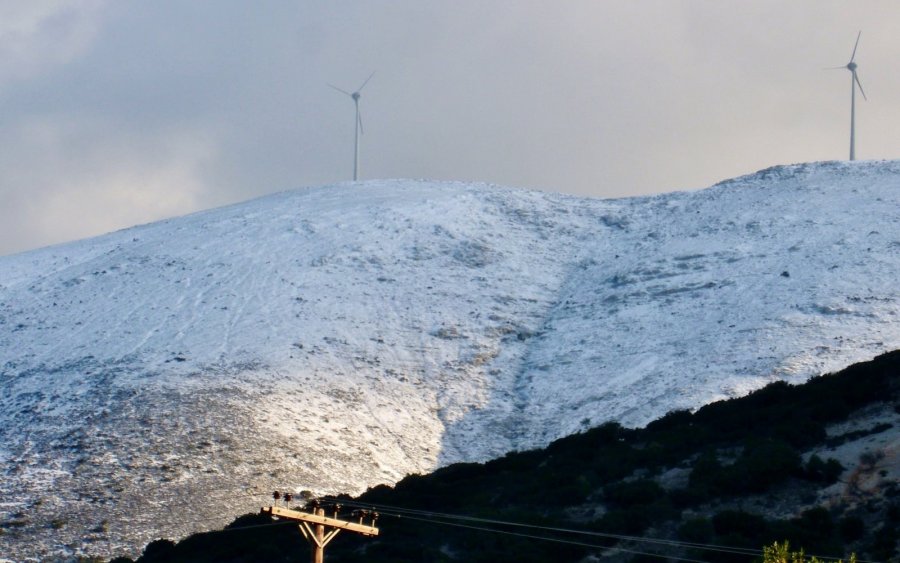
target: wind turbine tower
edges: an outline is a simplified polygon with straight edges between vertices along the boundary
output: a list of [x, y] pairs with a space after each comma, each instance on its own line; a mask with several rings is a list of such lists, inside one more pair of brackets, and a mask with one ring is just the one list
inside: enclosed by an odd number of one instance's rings
[[359, 106], [359, 102], [361, 95], [361, 91], [374, 74], [374, 72], [362, 83], [363, 84], [352, 93], [346, 91], [333, 85], [327, 84], [332, 88], [348, 96], [354, 101], [355, 107], [355, 132], [353, 181], [358, 181], [359, 161], [359, 152], [360, 136], [363, 132], [363, 126]]
[[849, 62], [845, 67], [836, 67], [839, 68], [845, 68], [851, 71], [851, 115], [850, 138], [850, 151], [849, 160], [855, 160], [855, 93], [857, 86], [865, 101], [867, 99], [858, 77], [857, 72], [857, 65], [855, 61], [855, 56], [861, 34], [860, 30]]

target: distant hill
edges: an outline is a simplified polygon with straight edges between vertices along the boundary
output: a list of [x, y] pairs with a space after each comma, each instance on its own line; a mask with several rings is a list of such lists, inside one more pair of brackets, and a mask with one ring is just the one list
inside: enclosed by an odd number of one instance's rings
[[[842, 558], [855, 551], [863, 561], [897, 561], [900, 536], [900, 350], [794, 387], [779, 381], [743, 398], [717, 402], [694, 412], [676, 411], [636, 431], [611, 423], [554, 442], [545, 449], [511, 454], [483, 464], [455, 464], [428, 475], [407, 477], [394, 487], [378, 486], [360, 496], [322, 499], [331, 513], [336, 502], [348, 520], [354, 508], [380, 512], [380, 535], [374, 539], [343, 532], [326, 550], [328, 561], [407, 562], [444, 561], [589, 561], [630, 562], [676, 560], [742, 563], [757, 560], [762, 546], [785, 540], [811, 554]], [[149, 547], [139, 563], [193, 562], [294, 561], [308, 549], [294, 525], [280, 525], [267, 516], [250, 514], [235, 520], [227, 530], [193, 536], [177, 544], [161, 541]], [[588, 532], [579, 535], [562, 529]]]
[[226, 523], [227, 516], [256, 507], [276, 485], [327, 493], [354, 492], [456, 462], [482, 461], [546, 444], [611, 420], [638, 427], [674, 409], [692, 409], [719, 399], [740, 396], [773, 381], [797, 382], [900, 347], [900, 215], [900, 162], [830, 162], [776, 167], [695, 192], [616, 200], [589, 199], [477, 184], [401, 181], [380, 181], [300, 190], [0, 259], [0, 524], [0, 550], [17, 558], [132, 553], [157, 536], [177, 537]]

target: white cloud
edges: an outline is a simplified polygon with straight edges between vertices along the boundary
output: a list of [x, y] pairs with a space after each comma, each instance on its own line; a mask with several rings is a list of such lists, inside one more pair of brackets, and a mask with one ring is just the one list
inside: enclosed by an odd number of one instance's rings
[[[210, 198], [204, 176], [216, 159], [215, 142], [202, 132], [183, 130], [162, 130], [151, 136], [129, 136], [128, 132], [116, 131], [114, 124], [84, 120], [65, 122], [44, 119], [28, 121], [10, 135], [17, 140], [16, 151], [0, 156], [0, 163], [7, 171], [0, 192], [0, 207], [4, 210], [5, 220], [0, 223], [0, 254], [14, 252], [28, 245], [46, 245], [103, 233], [201, 209]], [[29, 162], [29, 154], [41, 154], [40, 166], [16, 165]], [[8, 137], [1, 142], [11, 145]], [[104, 137], [108, 142], [96, 142]], [[82, 144], [81, 139], [93, 140]]]

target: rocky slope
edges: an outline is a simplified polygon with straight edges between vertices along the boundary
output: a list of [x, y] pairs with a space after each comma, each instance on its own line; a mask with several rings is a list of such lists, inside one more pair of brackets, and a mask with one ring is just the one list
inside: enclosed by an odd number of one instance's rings
[[610, 419], [639, 426], [675, 408], [694, 408], [716, 399], [744, 394], [776, 379], [797, 381], [900, 347], [900, 288], [900, 162], [855, 162], [780, 166], [696, 192], [617, 200], [595, 200], [476, 184], [382, 181], [301, 190], [0, 259], [0, 519], [0, 552], [26, 555], [123, 553], [161, 535], [173, 537], [226, 523], [235, 513], [258, 505], [275, 486], [350, 492], [459, 460], [479, 460], [538, 445]]

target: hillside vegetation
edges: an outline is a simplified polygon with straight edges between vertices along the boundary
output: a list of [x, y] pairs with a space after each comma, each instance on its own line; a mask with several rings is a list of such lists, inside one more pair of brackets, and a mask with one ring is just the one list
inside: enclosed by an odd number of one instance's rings
[[[302, 189], [0, 259], [0, 522], [15, 522], [0, 546], [5, 556], [18, 560], [137, 554], [154, 537], [179, 537], [228, 523], [224, 515], [253, 511], [272, 489], [287, 483], [322, 494], [355, 493], [458, 462], [483, 462], [516, 451], [530, 450], [609, 421], [639, 428], [669, 412], [746, 394], [776, 380], [798, 383], [900, 347], [900, 161], [808, 163], [775, 167], [696, 191], [610, 201], [460, 182], [386, 180]], [[209, 502], [193, 502], [211, 490], [244, 491]]]
[[[410, 475], [392, 487], [378, 486], [355, 498], [322, 499], [343, 504], [342, 513], [348, 516], [352, 507], [373, 507], [381, 512], [379, 538], [369, 539], [347, 533], [339, 536], [327, 549], [328, 562], [359, 561], [580, 561], [592, 554], [606, 553], [605, 561], [660, 561], [669, 556], [703, 561], [742, 562], [762, 559], [762, 547], [786, 540], [812, 555], [842, 557], [856, 551], [861, 560], [897, 560], [900, 535], [900, 488], [897, 477], [898, 422], [900, 418], [900, 350], [796, 386], [779, 381], [745, 397], [710, 404], [693, 413], [678, 410], [638, 430], [610, 423], [553, 442], [548, 448], [512, 453], [486, 463], [458, 463], [425, 475]], [[235, 520], [226, 531], [194, 535], [176, 544], [162, 540], [148, 546], [139, 563], [182, 561], [295, 561], [309, 549], [294, 525], [273, 526], [270, 518], [250, 513]], [[597, 546], [565, 544], [467, 528], [459, 525], [560, 539]], [[563, 534], [545, 528], [575, 529], [636, 539]], [[535, 525], [543, 528], [526, 528], [490, 523], [485, 520]], [[673, 540], [678, 544], [647, 543], [637, 537]], [[427, 513], [463, 515], [471, 520], [460, 520]], [[755, 550], [756, 556], [733, 552], [737, 547]], [[719, 551], [711, 546], [725, 546], [732, 551]]]

